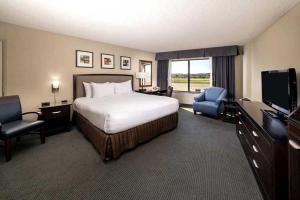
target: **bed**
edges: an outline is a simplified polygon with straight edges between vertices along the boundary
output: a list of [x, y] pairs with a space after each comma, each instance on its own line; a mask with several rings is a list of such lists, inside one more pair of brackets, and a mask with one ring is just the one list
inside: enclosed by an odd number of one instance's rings
[[74, 108], [73, 119], [79, 129], [83, 134], [93, 145], [100, 155], [103, 160], [109, 160], [118, 158], [123, 153], [137, 146], [150, 140], [159, 135], [176, 128], [178, 123], [178, 100], [166, 97], [142, 94], [140, 93], [124, 94], [99, 98], [86, 98], [83, 82], [89, 82], [100, 83], [113, 82], [118, 83], [130, 80], [133, 84], [133, 75], [109, 74], [80, 74], [78, 75], [73, 75], [73, 95], [74, 100], [73, 107]]

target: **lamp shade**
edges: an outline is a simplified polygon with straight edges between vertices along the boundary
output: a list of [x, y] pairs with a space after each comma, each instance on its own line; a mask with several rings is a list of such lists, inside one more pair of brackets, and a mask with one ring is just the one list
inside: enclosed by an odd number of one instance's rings
[[59, 84], [60, 84], [59, 80], [54, 80], [52, 83], [52, 88], [55, 89], [59, 89]]
[[137, 72], [136, 74], [136, 78], [141, 79], [147, 78], [146, 77], [147, 73], [143, 72]]

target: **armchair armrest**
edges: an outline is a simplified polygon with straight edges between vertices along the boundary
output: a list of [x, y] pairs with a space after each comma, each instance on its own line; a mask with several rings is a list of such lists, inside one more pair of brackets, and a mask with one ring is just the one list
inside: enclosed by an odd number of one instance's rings
[[205, 93], [203, 92], [198, 95], [194, 97], [194, 100], [197, 102], [206, 100], [205, 99]]
[[222, 103], [223, 101], [227, 101], [226, 95], [227, 97], [227, 92], [225, 89], [221, 94], [216, 101], [218, 104]]
[[37, 119], [40, 119], [42, 116], [41, 112], [26, 112], [21, 114], [23, 115], [21, 116], [31, 114], [36, 114], [37, 115]]

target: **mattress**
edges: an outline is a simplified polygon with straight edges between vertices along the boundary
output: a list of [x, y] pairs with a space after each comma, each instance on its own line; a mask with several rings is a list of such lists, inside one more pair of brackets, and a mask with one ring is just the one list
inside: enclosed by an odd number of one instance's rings
[[103, 97], [99, 98], [89, 98], [83, 97], [77, 98], [74, 102], [73, 106], [75, 111], [79, 113], [87, 119], [94, 125], [106, 133], [111, 134], [117, 133], [146, 123], [163, 117], [169, 115], [178, 111], [179, 107], [178, 100], [173, 98], [162, 96], [149, 95], [140, 93], [134, 93], [128, 94], [116, 95]]

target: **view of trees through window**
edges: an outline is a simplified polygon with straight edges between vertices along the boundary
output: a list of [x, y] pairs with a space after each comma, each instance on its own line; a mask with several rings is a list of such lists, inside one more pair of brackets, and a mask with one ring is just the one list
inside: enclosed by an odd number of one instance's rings
[[172, 61], [171, 70], [171, 84], [175, 91], [180, 91], [199, 92], [205, 88], [207, 88], [211, 86], [211, 69], [210, 60], [208, 59], [198, 59], [196, 60], [186, 60]]

